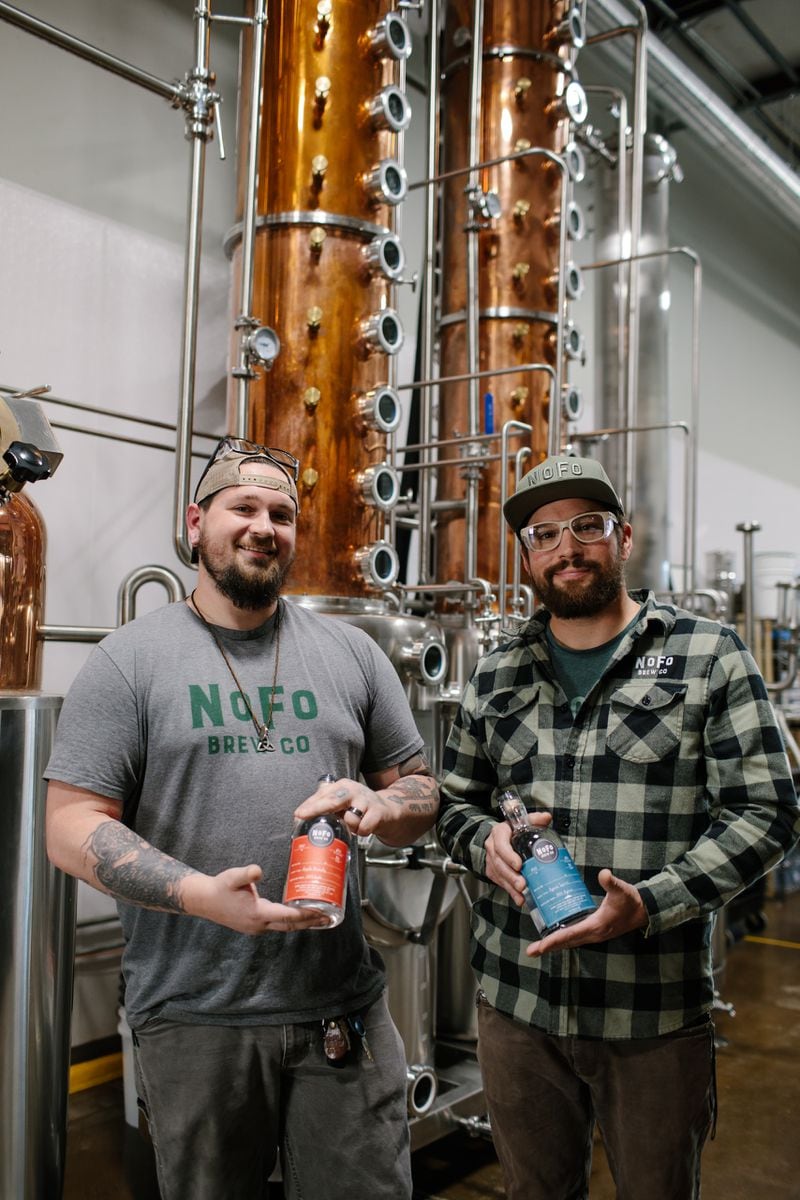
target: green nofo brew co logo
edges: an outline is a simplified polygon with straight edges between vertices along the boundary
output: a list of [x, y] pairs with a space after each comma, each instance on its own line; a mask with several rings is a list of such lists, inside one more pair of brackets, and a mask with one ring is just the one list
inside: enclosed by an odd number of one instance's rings
[[[315, 694], [307, 689], [299, 689], [286, 693], [284, 686], [259, 686], [254, 693], [243, 693], [237, 690], [226, 693], [222, 692], [218, 684], [189, 684], [189, 696], [191, 725], [192, 729], [208, 729], [207, 750], [209, 755], [256, 753], [257, 740], [252, 734], [252, 718], [248, 705], [258, 721], [269, 722], [270, 728], [274, 728], [274, 717], [283, 713], [290, 714], [298, 721], [315, 721], [319, 711]], [[283, 754], [308, 753], [311, 748], [310, 736], [303, 734], [291, 737], [283, 736], [276, 740], [276, 749]], [[250, 726], [248, 731], [242, 730], [241, 725]]]

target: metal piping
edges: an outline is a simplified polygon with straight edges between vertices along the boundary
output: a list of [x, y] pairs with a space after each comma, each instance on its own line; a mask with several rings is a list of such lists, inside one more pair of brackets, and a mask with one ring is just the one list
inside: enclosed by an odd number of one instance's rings
[[564, 360], [563, 346], [564, 334], [568, 317], [567, 310], [566, 282], [567, 266], [567, 246], [566, 227], [569, 175], [565, 160], [559, 156], [540, 151], [557, 166], [560, 172], [560, 217], [558, 281], [556, 306], [558, 323], [557, 330], [557, 349], [555, 370], [552, 379], [552, 389], [548, 413], [548, 456], [558, 455], [561, 447], [561, 395]]
[[[508, 571], [508, 538], [503, 515], [505, 504], [508, 498], [508, 472], [504, 469], [501, 474], [500, 525], [499, 535], [500, 539], [499, 578], [499, 615], [501, 624], [505, 622], [508, 585], [507, 577]], [[502, 430], [502, 462], [507, 463], [509, 455], [509, 437], [513, 431], [517, 433], [532, 433], [532, 427], [528, 424], [512, 421], [504, 423]], [[553, 389], [550, 399], [550, 408], [551, 414], [557, 407], [558, 397]], [[560, 428], [560, 421], [551, 419], [549, 428]], [[554, 452], [550, 447], [548, 451], [551, 456], [560, 452], [560, 444]], [[519, 478], [519, 468], [517, 474], [517, 482]], [[513, 595], [516, 597], [516, 588]], [[527, 447], [522, 449], [527, 452]]]
[[[800, 179], [782, 159], [773, 151], [709, 88], [654, 35], [648, 34], [648, 64], [650, 80], [661, 102], [690, 126], [693, 133], [719, 156], [724, 156], [731, 168], [751, 182], [754, 174], [761, 184], [749, 192], [751, 199], [763, 202], [795, 228], [800, 227]], [[624, 24], [627, 16], [624, 6], [617, 0], [593, 0], [587, 11], [590, 27], [597, 29], [607, 22]]]
[[[84, 435], [142, 447], [150, 449], [163, 450], [175, 455], [176, 447], [145, 439], [90, 428], [69, 423], [52, 421], [50, 426], [55, 429], [78, 433]], [[204, 452], [191, 450], [191, 456], [206, 460], [209, 455]]]
[[[423, 378], [429, 380], [433, 378], [434, 344], [433, 330], [434, 324], [436, 280], [435, 271], [435, 218], [437, 203], [437, 191], [433, 183], [437, 173], [439, 134], [439, 0], [430, 0], [430, 37], [428, 86], [430, 99], [428, 111], [427, 146], [427, 168], [428, 180], [425, 199], [425, 249], [423, 293], [421, 299], [421, 339], [420, 362]], [[418, 545], [418, 578], [421, 584], [427, 582], [429, 575], [428, 532], [431, 522], [431, 475], [424, 469], [418, 476], [418, 494], [420, 535]], [[432, 397], [421, 388], [420, 399], [420, 441], [425, 444], [430, 443], [432, 431]], [[426, 449], [419, 458], [421, 467], [431, 460]]]
[[761, 529], [759, 521], [744, 521], [736, 525], [736, 531], [743, 533], [743, 597], [745, 641], [751, 653], [755, 654], [755, 618], [754, 595], [753, 535]]
[[123, 580], [118, 590], [117, 613], [118, 625], [126, 624], [135, 617], [135, 598], [140, 588], [147, 583], [154, 582], [162, 584], [167, 592], [170, 602], [174, 603], [184, 599], [186, 594], [183, 583], [177, 575], [169, 569], [156, 564], [140, 566], [130, 572]]
[[37, 630], [37, 636], [44, 641], [58, 641], [82, 643], [97, 643], [114, 631], [115, 627], [90, 627], [63, 625], [38, 625]]
[[[639, 0], [628, 0], [636, 12], [638, 24], [634, 27], [623, 20], [616, 29], [605, 31], [587, 39], [587, 44], [595, 45], [630, 33], [635, 39], [633, 82], [634, 99], [633, 114], [632, 169], [629, 224], [630, 238], [628, 247], [621, 246], [621, 258], [630, 260], [628, 268], [627, 312], [625, 325], [628, 338], [627, 361], [627, 387], [624, 424], [631, 428], [637, 422], [637, 406], [639, 345], [639, 267], [637, 259], [641, 234], [644, 146], [647, 123], [647, 62], [648, 38], [646, 13]], [[627, 435], [623, 442], [623, 503], [627, 512], [632, 506], [635, 488], [632, 435]]]
[[0, 3], [0, 19], [57, 47], [67, 51], [128, 81], [143, 87], [178, 107], [186, 96], [183, 84], [169, 83], [39, 19], [6, 3]]
[[120, 584], [117, 596], [117, 627], [98, 627], [42, 624], [37, 627], [37, 635], [41, 640], [86, 643], [95, 643], [101, 641], [119, 626], [135, 618], [135, 597], [141, 586], [149, 582], [161, 583], [167, 592], [170, 602], [177, 602], [185, 598], [186, 593], [182, 581], [168, 568], [154, 564], [139, 567], [130, 572]]
[[253, 24], [252, 68], [250, 82], [250, 102], [247, 153], [247, 168], [242, 225], [242, 242], [240, 315], [235, 326], [240, 330], [237, 367], [233, 373], [236, 378], [236, 436], [247, 438], [249, 388], [253, 375], [247, 348], [247, 335], [256, 325], [252, 312], [258, 171], [258, 157], [266, 20], [266, 0], [257, 0]]
[[[386, 460], [400, 473], [396, 431], [392, 430], [386, 433]], [[393, 546], [396, 542], [398, 525], [396, 508], [392, 508], [385, 517], [384, 536]], [[406, 97], [408, 79], [407, 58], [402, 55], [397, 64], [397, 87], [404, 101]], [[397, 161], [404, 167], [405, 157], [406, 124], [395, 130], [395, 151]], [[403, 224], [403, 204], [395, 206], [392, 223], [393, 233], [400, 247], [402, 247]], [[387, 363], [387, 384], [396, 391], [399, 364], [397, 355], [389, 355]], [[390, 306], [397, 307], [398, 287], [403, 281], [401, 269], [394, 278], [390, 277], [391, 281], [388, 299]], [[413, 279], [409, 281], [414, 289], [416, 285]]]
[[[175, 424], [120, 411], [105, 408], [59, 397], [49, 394], [43, 394], [39, 389], [35, 389], [39, 399], [43, 402], [57, 405], [133, 423], [174, 432], [176, 428]], [[20, 389], [0, 383], [0, 393], [16, 396], [20, 395]], [[208, 438], [214, 441], [218, 440], [219, 434], [194, 430], [195, 436]], [[32, 395], [33, 391], [27, 391], [26, 395]]]
[[[623, 251], [623, 238], [627, 215], [627, 139], [628, 117], [627, 98], [622, 90], [601, 86], [585, 87], [586, 94], [606, 94], [611, 96], [618, 109], [618, 161], [617, 165], [618, 183], [617, 231], [618, 239], [616, 250], [621, 257]], [[617, 403], [617, 418], [621, 423], [624, 419], [626, 387], [626, 367], [625, 274], [624, 267], [621, 262], [617, 270], [617, 328], [616, 351]]]
[[[193, 425], [199, 288], [202, 240], [202, 222], [206, 141], [210, 135], [207, 124], [199, 120], [191, 122], [187, 119], [187, 133], [192, 139], [184, 279], [184, 305], [181, 358], [181, 375], [178, 414], [174, 500], [174, 546], [179, 559], [185, 566], [192, 566], [192, 552], [185, 529], [185, 511], [188, 503], [190, 482], [189, 461]], [[208, 0], [198, 0], [195, 10], [195, 68], [192, 76], [199, 81], [207, 81], [210, 24]]]
[[[470, 93], [469, 174], [467, 193], [469, 209], [468, 215], [466, 263], [467, 275], [466, 307], [467, 311], [466, 338], [467, 371], [470, 376], [468, 384], [468, 433], [472, 436], [478, 434], [480, 427], [480, 408], [478, 382], [476, 376], [479, 366], [478, 270], [479, 234], [476, 211], [470, 201], [481, 190], [477, 164], [480, 132], [483, 52], [483, 0], [474, 0]], [[467, 505], [465, 525], [465, 578], [472, 578], [477, 572], [477, 548], [476, 543], [480, 470], [475, 466], [466, 473], [465, 486]]]

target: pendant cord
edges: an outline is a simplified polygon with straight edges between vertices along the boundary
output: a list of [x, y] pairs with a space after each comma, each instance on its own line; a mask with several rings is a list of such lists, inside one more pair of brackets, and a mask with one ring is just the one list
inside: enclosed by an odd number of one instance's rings
[[199, 617], [212, 636], [227, 668], [236, 685], [252, 721], [258, 740], [257, 750], [261, 752], [273, 752], [275, 748], [270, 739], [269, 732], [272, 720], [279, 667], [281, 620], [281, 605], [278, 601], [272, 639], [275, 644], [275, 661], [269, 707], [266, 721], [262, 726], [258, 721], [248, 698], [219, 637], [214, 627], [199, 608], [195, 596], [196, 588], [189, 597], [189, 601]]

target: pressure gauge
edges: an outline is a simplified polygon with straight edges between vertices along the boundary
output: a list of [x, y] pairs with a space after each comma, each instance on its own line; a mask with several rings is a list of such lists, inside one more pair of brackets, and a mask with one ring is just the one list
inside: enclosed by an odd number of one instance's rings
[[500, 199], [497, 193], [493, 191], [479, 191], [474, 198], [474, 206], [483, 218], [487, 220], [497, 219], [502, 213], [502, 207]]
[[246, 347], [248, 356], [265, 367], [270, 368], [280, 352], [281, 347], [280, 338], [272, 328], [265, 326], [259, 326], [250, 333], [246, 340]]

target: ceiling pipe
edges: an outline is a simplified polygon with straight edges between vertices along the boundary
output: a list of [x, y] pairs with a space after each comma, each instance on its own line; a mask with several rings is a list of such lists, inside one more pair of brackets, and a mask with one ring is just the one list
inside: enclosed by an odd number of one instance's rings
[[[752, 193], [753, 199], [769, 206], [793, 227], [800, 228], [800, 177], [760, 138], [696, 75], [651, 32], [648, 36], [648, 77], [651, 93], [675, 115], [681, 118], [698, 139], [715, 150], [728, 166], [749, 181], [756, 180], [760, 186]], [[618, 26], [630, 24], [630, 9], [618, 0], [593, 0], [587, 7], [588, 31], [590, 35]], [[629, 59], [617, 43], [606, 43], [601, 52], [617, 64], [629, 66]]]

